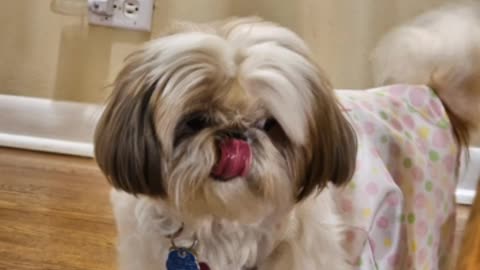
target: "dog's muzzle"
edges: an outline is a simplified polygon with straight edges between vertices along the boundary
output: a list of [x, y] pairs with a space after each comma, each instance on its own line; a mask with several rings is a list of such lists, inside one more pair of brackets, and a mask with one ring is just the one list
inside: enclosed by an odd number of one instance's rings
[[211, 173], [214, 178], [218, 180], [227, 181], [233, 179], [237, 177], [243, 177], [248, 175], [251, 166], [252, 158], [252, 153], [250, 145], [246, 140], [242, 139], [229, 137], [225, 137], [218, 143], [219, 153], [219, 157], [216, 163], [212, 169]]

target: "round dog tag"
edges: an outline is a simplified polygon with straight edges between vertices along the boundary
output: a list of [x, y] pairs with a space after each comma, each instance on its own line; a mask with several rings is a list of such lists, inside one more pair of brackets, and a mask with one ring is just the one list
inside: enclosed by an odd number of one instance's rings
[[200, 270], [200, 267], [197, 261], [195, 254], [191, 251], [185, 248], [175, 248], [170, 251], [167, 260], [166, 264], [167, 270]]

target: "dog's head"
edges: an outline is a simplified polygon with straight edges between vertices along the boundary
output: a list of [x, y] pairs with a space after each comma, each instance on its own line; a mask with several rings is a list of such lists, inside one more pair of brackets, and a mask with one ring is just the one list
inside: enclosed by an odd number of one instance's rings
[[340, 185], [349, 180], [354, 169], [356, 149], [356, 140], [353, 130], [342, 114], [329, 82], [313, 61], [303, 41], [289, 30], [257, 19], [237, 19], [221, 25], [196, 26], [183, 28], [150, 43], [130, 56], [115, 82], [113, 92], [97, 128], [95, 139], [95, 153], [98, 164], [114, 187], [136, 195], [145, 195], [163, 200], [179, 211], [193, 217], [214, 216], [246, 222], [252, 222], [278, 209], [286, 209], [310, 195], [319, 191], [329, 183]]

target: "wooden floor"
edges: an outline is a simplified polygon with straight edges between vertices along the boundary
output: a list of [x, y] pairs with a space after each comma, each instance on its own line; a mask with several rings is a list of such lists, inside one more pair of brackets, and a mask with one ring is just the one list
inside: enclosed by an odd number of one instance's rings
[[115, 229], [108, 198], [108, 185], [91, 159], [87, 159], [72, 157], [0, 148], [0, 270], [98, 270], [115, 269], [114, 246]]
[[[0, 148], [0, 270], [105, 270], [115, 269], [115, 257], [114, 244], [115, 232], [108, 196], [109, 186], [92, 160], [74, 157]], [[461, 238], [469, 212], [469, 207], [458, 207], [456, 242]]]
[[[459, 249], [459, 254], [455, 270], [476, 270], [480, 269], [480, 204], [480, 196], [476, 196], [472, 206], [470, 208], [470, 215], [463, 232], [463, 240]], [[477, 194], [480, 194], [480, 185], [478, 185], [476, 190]]]

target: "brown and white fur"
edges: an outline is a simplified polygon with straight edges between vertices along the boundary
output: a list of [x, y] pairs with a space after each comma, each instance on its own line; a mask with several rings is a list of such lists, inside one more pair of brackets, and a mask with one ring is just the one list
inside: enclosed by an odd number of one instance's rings
[[[184, 231], [180, 236], [188, 246], [195, 236], [199, 241], [198, 252], [199, 260], [207, 262], [211, 269], [348, 269], [346, 258], [340, 244], [339, 222], [329, 190], [318, 193], [329, 183], [340, 185], [349, 180], [353, 171], [356, 147], [354, 133], [337, 103], [329, 82], [313, 61], [303, 41], [289, 30], [258, 19], [238, 19], [220, 25], [182, 26], [168, 35], [152, 42], [129, 57], [125, 66], [118, 76], [113, 93], [98, 128], [96, 138], [96, 159], [115, 188], [128, 192], [114, 191], [112, 197], [120, 238], [120, 269], [160, 269], [164, 267], [170, 245], [167, 235], [172, 234], [184, 224]], [[229, 132], [238, 132], [247, 138], [254, 154], [250, 174], [227, 182], [211, 178], [211, 171], [217, 160], [217, 140]]]
[[[354, 131], [342, 112], [328, 79], [314, 62], [304, 42], [292, 32], [275, 24], [250, 18], [206, 25], [183, 25], [163, 37], [153, 41], [129, 57], [114, 84], [113, 92], [97, 129], [95, 153], [98, 164], [114, 187], [111, 197], [119, 233], [119, 265], [122, 270], [153, 270], [164, 269], [170, 243], [168, 236], [184, 228], [175, 243], [189, 246], [194, 239], [198, 239], [198, 260], [207, 262], [211, 269], [256, 269], [263, 270], [302, 269], [331, 270], [350, 269], [346, 252], [342, 249], [341, 218], [336, 214], [333, 196], [334, 186], [340, 186], [350, 179], [355, 168], [356, 140]], [[435, 83], [435, 88], [448, 107], [454, 120], [459, 123], [461, 143], [473, 126], [471, 111], [478, 112], [478, 85], [475, 80], [478, 69], [477, 43], [465, 35], [459, 37], [473, 56], [471, 65], [456, 66], [457, 60], [468, 52], [446, 57], [439, 53], [430, 58], [419, 52], [432, 67], [419, 60], [408, 66], [424, 71]], [[228, 181], [219, 181], [210, 175], [218, 157], [218, 139], [233, 133], [245, 137], [254, 153], [250, 174]], [[401, 63], [395, 57], [402, 49], [391, 51], [404, 34], [400, 34], [382, 44], [376, 55], [377, 67], [384, 69], [391, 67], [392, 72], [385, 71], [378, 81], [410, 83], [411, 77], [399, 75], [394, 67]], [[422, 25], [417, 29], [425, 31], [425, 38], [447, 38]], [[433, 14], [431, 24], [441, 24], [447, 15]], [[452, 43], [452, 53], [458, 53], [457, 47]], [[439, 57], [439, 64], [431, 61]]]
[[470, 136], [478, 135], [476, 131], [480, 118], [480, 4], [472, 1], [467, 1], [462, 3], [449, 4], [424, 14], [388, 33], [379, 43], [373, 53], [372, 58], [374, 81], [378, 85], [402, 83], [415, 84], [426, 84], [433, 88], [442, 100], [454, 125], [457, 138], [466, 143]]

